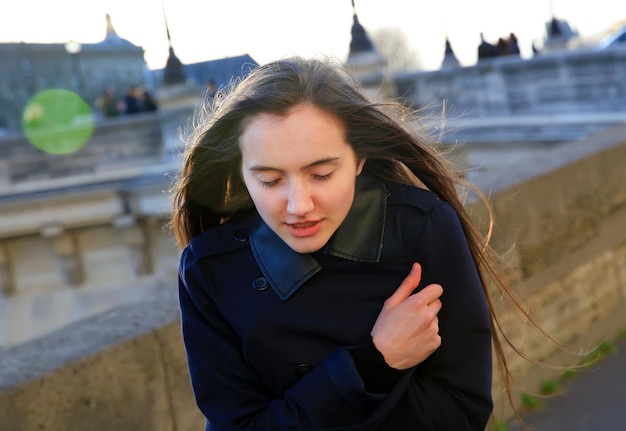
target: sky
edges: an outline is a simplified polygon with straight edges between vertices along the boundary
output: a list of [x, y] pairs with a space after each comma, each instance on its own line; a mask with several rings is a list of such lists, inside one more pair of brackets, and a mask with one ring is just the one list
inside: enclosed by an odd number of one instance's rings
[[[104, 38], [106, 26], [105, 15], [110, 14], [118, 35], [143, 48], [149, 69], [162, 68], [169, 54], [164, 15], [165, 10], [173, 47], [180, 60], [185, 64], [247, 54], [260, 64], [294, 54], [310, 57], [321, 54], [345, 60], [348, 54], [353, 11], [349, 0], [21, 0], [0, 0], [0, 42], [63, 43], [72, 40], [82, 43], [96, 43]], [[531, 56], [533, 41], [537, 47], [542, 47], [545, 36], [545, 24], [553, 15], [566, 21], [583, 36], [596, 34], [626, 19], [626, 1], [606, 0], [455, 0], [355, 0], [357, 14], [361, 23], [370, 34], [381, 28], [396, 27], [407, 35], [410, 47], [420, 54], [422, 69], [437, 70], [442, 62], [446, 35], [462, 66], [475, 64], [481, 31], [492, 44], [500, 37], [506, 38], [512, 32], [516, 34], [523, 57]]]

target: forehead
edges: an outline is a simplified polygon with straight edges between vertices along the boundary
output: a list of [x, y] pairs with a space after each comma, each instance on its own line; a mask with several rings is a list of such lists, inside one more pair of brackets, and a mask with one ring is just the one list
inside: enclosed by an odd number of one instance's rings
[[264, 154], [274, 154], [278, 152], [287, 152], [299, 154], [304, 154], [316, 151], [321, 152], [335, 150], [348, 145], [345, 138], [345, 129], [340, 121], [335, 116], [312, 105], [298, 105], [283, 115], [279, 115], [267, 113], [260, 113], [250, 118], [244, 126], [240, 139], [240, 146], [244, 157], [254, 154], [258, 156]]
[[243, 135], [251, 127], [257, 127], [261, 125], [265, 127], [279, 127], [285, 125], [295, 124], [299, 127], [304, 125], [298, 121], [306, 118], [306, 123], [313, 123], [317, 125], [323, 123], [327, 126], [337, 128], [344, 129], [343, 125], [339, 118], [332, 113], [323, 110], [315, 105], [304, 103], [300, 103], [290, 108], [283, 114], [277, 114], [269, 112], [263, 112], [250, 116], [243, 124]]

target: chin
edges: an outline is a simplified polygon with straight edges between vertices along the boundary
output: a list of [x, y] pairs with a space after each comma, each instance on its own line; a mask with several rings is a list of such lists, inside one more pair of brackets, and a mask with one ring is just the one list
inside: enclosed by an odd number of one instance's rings
[[314, 246], [308, 247], [296, 246], [289, 244], [288, 244], [294, 251], [298, 253], [303, 254], [313, 253], [320, 250], [323, 246], [318, 246], [312, 247]]
[[286, 241], [287, 245], [291, 248], [298, 253], [302, 254], [313, 253], [318, 251], [323, 248], [326, 242], [316, 241], [297, 241], [289, 240], [291, 241]]

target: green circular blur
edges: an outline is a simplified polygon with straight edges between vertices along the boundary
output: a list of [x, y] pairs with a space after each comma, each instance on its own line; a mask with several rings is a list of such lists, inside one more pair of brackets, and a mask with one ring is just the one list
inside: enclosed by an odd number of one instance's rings
[[94, 119], [92, 111], [88, 103], [75, 93], [64, 89], [48, 89], [38, 93], [29, 100], [25, 107], [22, 119], [23, 130], [27, 138], [33, 145], [41, 150], [51, 154], [65, 154], [77, 151], [85, 145], [93, 133], [94, 125]]

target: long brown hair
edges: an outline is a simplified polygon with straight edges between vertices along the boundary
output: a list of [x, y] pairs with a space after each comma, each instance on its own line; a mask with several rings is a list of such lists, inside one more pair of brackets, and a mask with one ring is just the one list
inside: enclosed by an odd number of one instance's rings
[[[490, 311], [494, 347], [509, 400], [515, 412], [515, 407], [510, 395], [509, 374], [501, 340], [509, 341], [502, 335], [489, 290], [494, 283], [502, 294], [519, 304], [505, 282], [500, 269], [498, 257], [488, 245], [493, 218], [488, 200], [475, 188], [452, 170], [438, 150], [434, 141], [418, 131], [419, 119], [410, 108], [398, 102], [379, 103], [371, 100], [358, 82], [341, 63], [327, 60], [294, 57], [273, 62], [256, 68], [240, 82], [232, 84], [229, 92], [219, 91], [212, 104], [205, 107], [194, 119], [194, 126], [188, 140], [182, 168], [175, 185], [172, 225], [179, 248], [184, 248], [190, 240], [211, 226], [221, 223], [241, 211], [251, 207], [252, 203], [241, 177], [241, 157], [239, 139], [248, 121], [259, 113], [286, 115], [291, 108], [299, 104], [311, 104], [336, 117], [345, 128], [346, 140], [353, 148], [357, 156], [366, 158], [365, 169], [383, 180], [412, 184], [418, 183], [437, 194], [440, 199], [450, 204], [458, 214], [472, 254], [482, 280]], [[473, 222], [459, 193], [459, 186], [468, 187], [483, 199], [490, 216], [486, 234], [482, 233]]]

